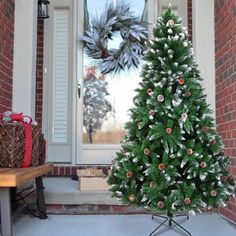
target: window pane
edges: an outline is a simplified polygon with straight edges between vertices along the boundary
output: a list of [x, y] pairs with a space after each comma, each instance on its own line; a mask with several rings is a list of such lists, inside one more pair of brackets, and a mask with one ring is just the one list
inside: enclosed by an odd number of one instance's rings
[[[83, 113], [84, 111], [83, 126], [83, 143], [86, 144], [90, 143], [97, 144], [119, 144], [125, 132], [124, 127], [125, 122], [129, 120], [128, 113], [128, 109], [132, 107], [133, 105], [132, 99], [135, 94], [134, 90], [141, 80], [139, 76], [141, 69], [141, 63], [139, 68], [132, 68], [128, 71], [113, 73], [101, 77], [99, 69], [96, 65], [96, 61], [90, 58], [84, 52], [84, 106]], [[89, 25], [90, 19], [100, 15], [100, 14], [108, 3], [118, 4], [118, 0], [109, 1], [103, 0], [96, 1], [92, 0], [87, 0], [87, 6], [85, 9], [85, 29], [89, 30]], [[142, 17], [142, 19], [146, 19], [145, 8], [145, 0], [130, 0], [125, 2], [130, 3], [131, 9], [135, 15]], [[108, 44], [108, 48], [118, 49], [121, 41], [122, 40], [119, 32], [115, 32], [112, 36], [113, 40], [109, 40]]]

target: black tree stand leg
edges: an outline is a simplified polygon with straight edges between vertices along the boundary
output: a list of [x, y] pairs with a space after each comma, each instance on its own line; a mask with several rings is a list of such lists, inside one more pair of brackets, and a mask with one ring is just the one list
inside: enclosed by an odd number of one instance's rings
[[167, 216], [165, 216], [158, 214], [154, 214], [152, 215], [152, 219], [158, 218], [162, 218], [165, 219], [160, 225], [149, 234], [149, 236], [153, 236], [158, 234], [154, 234], [158, 232], [158, 228], [159, 230], [163, 224], [164, 225], [167, 221], [168, 222], [168, 226], [166, 227], [171, 227], [172, 225], [176, 225], [174, 226], [178, 227], [184, 231], [187, 235], [191, 236], [190, 232], [188, 231], [182, 226], [173, 219], [173, 218], [180, 217], [187, 217], [185, 218], [189, 219], [189, 215], [187, 214], [178, 214], [174, 215], [170, 213], [167, 213]]

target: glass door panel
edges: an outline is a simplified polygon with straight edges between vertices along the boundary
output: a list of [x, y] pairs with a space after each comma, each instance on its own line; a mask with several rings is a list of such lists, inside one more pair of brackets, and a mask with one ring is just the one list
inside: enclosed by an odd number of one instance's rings
[[[84, 49], [83, 56], [83, 78], [82, 89], [83, 97], [82, 110], [83, 114], [82, 127], [83, 136], [82, 143], [82, 155], [90, 157], [99, 153], [99, 156], [109, 156], [110, 159], [114, 157], [115, 153], [120, 147], [120, 143], [125, 133], [124, 124], [129, 120], [128, 111], [133, 105], [132, 99], [135, 95], [134, 89], [135, 90], [141, 80], [140, 76], [142, 61], [139, 67], [117, 73], [110, 73], [106, 75], [101, 75], [99, 67], [96, 65], [96, 61], [88, 57]], [[91, 0], [86, 0], [84, 9], [84, 26], [85, 30], [90, 30], [91, 19], [100, 15], [109, 3], [116, 5], [125, 1], [113, 0], [101, 0], [97, 1]], [[131, 9], [136, 16], [142, 18], [144, 22], [146, 19], [147, 0], [129, 0], [124, 2], [130, 4]], [[108, 49], [118, 49], [122, 39], [119, 32], [115, 32], [108, 44]]]

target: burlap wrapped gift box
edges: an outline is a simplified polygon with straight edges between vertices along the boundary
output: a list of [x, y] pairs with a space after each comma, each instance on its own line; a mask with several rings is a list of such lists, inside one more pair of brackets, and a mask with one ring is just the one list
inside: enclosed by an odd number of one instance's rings
[[103, 169], [93, 168], [85, 168], [83, 169], [79, 169], [78, 168], [77, 173], [79, 184], [79, 190], [82, 191], [91, 191], [89, 190], [96, 191], [108, 191], [109, 187], [109, 186], [107, 183], [107, 175], [111, 174], [109, 169], [107, 174], [106, 175], [103, 171]]
[[[21, 168], [24, 161], [25, 157], [26, 146], [25, 144], [27, 136], [25, 130], [26, 128], [22, 122], [17, 122], [13, 123], [0, 123], [0, 167]], [[29, 161], [26, 167], [42, 165], [45, 161], [45, 141], [43, 135], [39, 126], [30, 124], [31, 128], [32, 136], [32, 142], [29, 140], [32, 146], [32, 150], [30, 152], [31, 156]]]

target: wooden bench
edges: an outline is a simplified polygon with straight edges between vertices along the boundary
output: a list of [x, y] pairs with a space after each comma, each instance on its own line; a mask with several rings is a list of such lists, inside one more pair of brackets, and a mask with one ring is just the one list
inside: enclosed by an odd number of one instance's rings
[[17, 187], [23, 185], [35, 179], [36, 183], [37, 201], [38, 208], [39, 212], [39, 218], [43, 219], [47, 218], [46, 211], [45, 201], [44, 196], [44, 190], [42, 176], [53, 170], [53, 163], [47, 163], [41, 166], [26, 168], [0, 168], [0, 196], [1, 218], [1, 228], [2, 236], [12, 236], [12, 218], [11, 209], [10, 188]]

